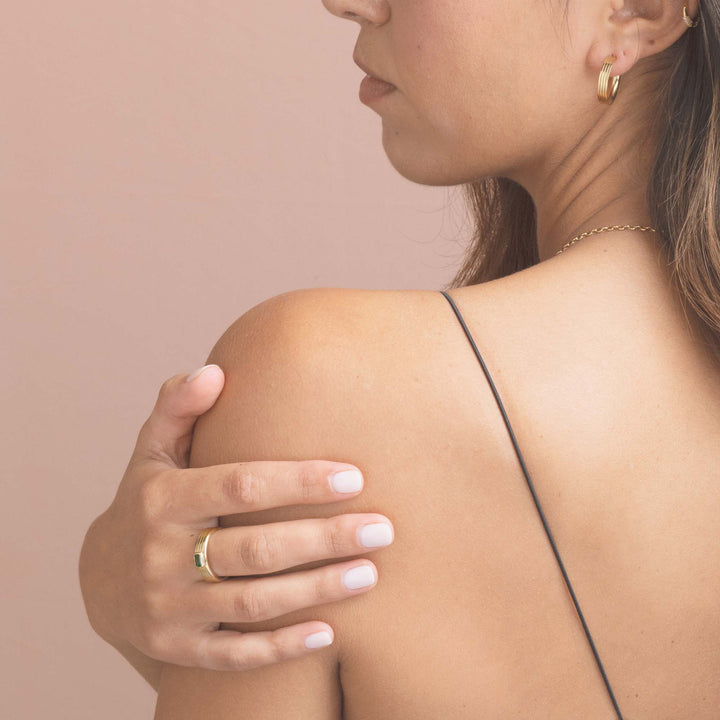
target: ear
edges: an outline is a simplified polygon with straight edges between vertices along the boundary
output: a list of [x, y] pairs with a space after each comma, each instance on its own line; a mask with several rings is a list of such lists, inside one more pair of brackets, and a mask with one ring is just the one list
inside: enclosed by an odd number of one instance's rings
[[[600, 0], [601, 12], [595, 41], [589, 50], [587, 59], [590, 67], [599, 71], [606, 56], [613, 54], [616, 58], [611, 70], [612, 76], [621, 75], [633, 67], [638, 60], [658, 54], [672, 45], [687, 31], [697, 32], [697, 28], [690, 28], [683, 20], [684, 0]], [[699, 8], [699, 0], [688, 0], [688, 17], [698, 20]]]

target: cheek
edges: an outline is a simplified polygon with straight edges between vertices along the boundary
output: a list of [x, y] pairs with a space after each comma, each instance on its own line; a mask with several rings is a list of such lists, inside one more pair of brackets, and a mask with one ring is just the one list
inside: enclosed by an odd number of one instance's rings
[[415, 0], [393, 8], [394, 29], [392, 41], [398, 80], [409, 100], [426, 122], [441, 132], [456, 132], [469, 123], [487, 119], [504, 104], [509, 106], [519, 101], [512, 83], [524, 56], [522, 50], [512, 43], [507, 16], [508, 3], [500, 10], [496, 2]]
[[547, 77], [547, 68], [563, 65], [556, 46], [556, 33], [541, 3], [528, 5], [527, 0], [485, 0], [395, 0], [390, 41], [397, 81], [404, 96], [384, 114], [384, 146], [395, 167], [408, 178], [427, 184], [459, 184], [484, 175], [502, 175], [542, 153], [548, 134], [557, 133], [557, 114], [564, 112], [559, 77]]
[[557, 29], [543, 2], [532, 3], [522, 0], [400, 0], [393, 7], [394, 27], [392, 41], [398, 80], [421, 121], [449, 142], [462, 142], [480, 132], [491, 142], [517, 141], [519, 132], [527, 135], [529, 121], [541, 121], [546, 113], [554, 113], [547, 96], [553, 96], [558, 77], [548, 77], [547, 68], [563, 65], [563, 59], [558, 53]]

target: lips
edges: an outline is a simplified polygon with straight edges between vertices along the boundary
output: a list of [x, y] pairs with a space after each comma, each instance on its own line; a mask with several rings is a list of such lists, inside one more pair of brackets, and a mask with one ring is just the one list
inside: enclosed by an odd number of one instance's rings
[[356, 65], [370, 76], [377, 79], [389, 84], [392, 85], [388, 80], [386, 80], [378, 74], [363, 62], [360, 59], [357, 54], [353, 54], [353, 59]]

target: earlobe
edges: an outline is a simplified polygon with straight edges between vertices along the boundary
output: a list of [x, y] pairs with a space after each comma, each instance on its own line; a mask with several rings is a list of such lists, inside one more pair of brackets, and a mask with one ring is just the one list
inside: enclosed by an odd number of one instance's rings
[[608, 19], [607, 36], [592, 47], [588, 54], [588, 65], [599, 73], [606, 57], [612, 54], [616, 58], [613, 64], [612, 71], [613, 76], [621, 76], [631, 69], [639, 60], [661, 53], [680, 39], [684, 33], [696, 27], [702, 18], [697, 1], [683, 3], [682, 7], [678, 10], [678, 3], [671, 0], [626, 0], [621, 8], [613, 10]]
[[[634, 66], [638, 59], [638, 53], [627, 47], [612, 46], [606, 43], [599, 43], [590, 50], [588, 57], [588, 65], [600, 76], [606, 62], [611, 62], [611, 74], [608, 84], [610, 91], [612, 91], [614, 77], [620, 77]], [[598, 98], [605, 102], [601, 97], [602, 89], [600, 80], [598, 86]]]

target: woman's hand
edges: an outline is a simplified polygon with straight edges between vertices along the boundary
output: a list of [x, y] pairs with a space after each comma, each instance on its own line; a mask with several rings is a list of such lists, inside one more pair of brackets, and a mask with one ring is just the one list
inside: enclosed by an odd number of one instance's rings
[[[229, 622], [228, 608], [237, 608], [238, 621], [251, 622], [276, 617], [294, 610], [345, 598], [372, 588], [345, 590], [340, 579], [343, 572], [357, 563], [350, 561], [264, 578], [257, 575], [319, 560], [366, 553], [372, 550], [359, 544], [356, 530], [365, 523], [390, 520], [376, 514], [351, 514], [258, 526], [222, 528], [212, 534], [208, 547], [209, 563], [218, 576], [254, 576], [250, 581], [205, 582], [192, 562], [195, 539], [202, 528], [217, 525], [217, 516], [297, 504], [326, 503], [354, 497], [361, 489], [347, 493], [335, 493], [327, 479], [331, 472], [356, 469], [352, 465], [320, 460], [234, 463], [200, 468], [187, 468], [194, 421], [215, 403], [225, 381], [221, 368], [211, 364], [189, 384], [185, 375], [175, 375], [163, 384], [153, 411], [141, 430], [134, 451], [111, 506], [91, 523], [82, 547], [79, 565], [80, 585], [92, 629], [121, 652], [156, 688], [162, 662], [213, 669], [248, 669], [313, 652], [303, 644], [308, 635], [333, 629], [321, 622], [307, 622], [269, 632], [247, 633], [219, 629], [219, 618]], [[262, 616], [250, 617], [243, 587], [260, 582], [266, 602]], [[274, 557], [272, 567], [257, 568], [265, 559], [257, 555], [267, 545], [287, 548], [285, 557]]]

